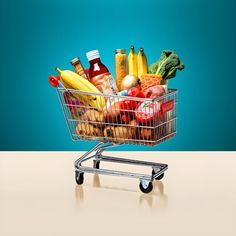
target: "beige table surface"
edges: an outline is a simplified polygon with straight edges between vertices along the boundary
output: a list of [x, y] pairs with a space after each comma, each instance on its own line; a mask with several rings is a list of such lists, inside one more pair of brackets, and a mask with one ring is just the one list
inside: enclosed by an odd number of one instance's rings
[[[74, 180], [74, 174], [73, 163], [81, 153], [71, 152], [0, 152], [0, 236], [41, 236], [110, 235], [138, 235], [221, 236], [236, 236], [236, 152], [106, 152], [121, 157], [129, 157], [146, 160], [167, 163], [169, 167], [163, 180], [154, 182], [154, 191], [150, 194], [142, 194], [138, 188], [139, 180], [120, 177], [100, 176], [92, 174], [85, 174], [85, 180], [83, 186], [77, 186]], [[134, 171], [147, 171], [147, 169], [105, 163], [100, 166], [102, 167]]]

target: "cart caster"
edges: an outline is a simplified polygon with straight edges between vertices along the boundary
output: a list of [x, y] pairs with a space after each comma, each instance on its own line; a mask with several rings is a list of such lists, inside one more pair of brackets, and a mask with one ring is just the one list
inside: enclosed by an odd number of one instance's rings
[[152, 191], [153, 187], [153, 186], [152, 182], [145, 181], [141, 181], [139, 185], [140, 190], [144, 193], [150, 193]]
[[100, 168], [100, 161], [94, 160], [93, 163], [93, 168], [98, 169]]
[[[155, 178], [155, 180], [161, 180], [164, 176], [164, 171], [163, 173]], [[153, 171], [152, 169], [152, 175], [156, 174], [155, 173], [154, 169]]]
[[75, 174], [75, 178], [76, 182], [78, 185], [82, 185], [84, 181], [84, 173], [82, 172], [83, 173], [79, 172], [76, 171]]

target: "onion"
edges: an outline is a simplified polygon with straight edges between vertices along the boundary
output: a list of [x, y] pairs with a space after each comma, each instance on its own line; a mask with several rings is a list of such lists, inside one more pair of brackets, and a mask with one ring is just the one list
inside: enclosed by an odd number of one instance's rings
[[121, 90], [127, 90], [133, 87], [138, 87], [140, 84], [140, 79], [137, 77], [133, 75], [126, 75], [123, 79], [121, 83]]

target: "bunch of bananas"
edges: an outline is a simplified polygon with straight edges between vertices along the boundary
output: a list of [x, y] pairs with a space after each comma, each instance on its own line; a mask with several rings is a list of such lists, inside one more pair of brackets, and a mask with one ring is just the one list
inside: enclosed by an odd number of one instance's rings
[[128, 56], [128, 74], [136, 76], [136, 77], [141, 78], [142, 74], [147, 74], [148, 70], [148, 68], [147, 59], [145, 54], [143, 48], [140, 48], [138, 55], [136, 54], [134, 46], [131, 46], [129, 55]]
[[102, 95], [88, 94], [84, 94], [79, 91], [88, 92], [93, 92], [98, 94], [102, 93], [90, 82], [81, 76], [69, 70], [61, 70], [57, 67], [56, 69], [60, 76], [63, 84], [66, 88], [77, 90], [80, 90], [77, 92], [73, 92], [73, 96], [74, 96], [80, 100], [81, 102], [94, 108], [102, 109], [106, 104], [105, 99]]

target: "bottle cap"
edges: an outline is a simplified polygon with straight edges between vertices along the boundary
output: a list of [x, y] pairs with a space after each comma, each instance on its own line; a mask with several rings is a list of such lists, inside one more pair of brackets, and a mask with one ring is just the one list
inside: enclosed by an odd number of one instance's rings
[[124, 54], [126, 53], [126, 50], [124, 49], [117, 49], [116, 48], [115, 53], [119, 53]]
[[86, 53], [86, 55], [88, 60], [90, 61], [97, 58], [100, 58], [99, 51], [97, 50], [93, 50]]
[[77, 56], [77, 58], [72, 59], [70, 63], [73, 65], [79, 63], [80, 61], [80, 60]]

